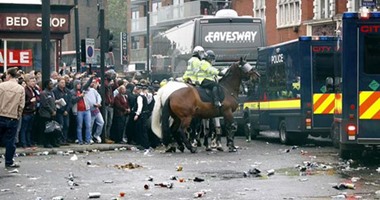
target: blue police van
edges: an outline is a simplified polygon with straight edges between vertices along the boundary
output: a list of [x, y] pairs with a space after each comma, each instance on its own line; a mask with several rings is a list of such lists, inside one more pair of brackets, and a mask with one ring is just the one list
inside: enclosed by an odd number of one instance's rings
[[375, 150], [380, 144], [380, 69], [379, 65], [380, 61], [380, 12], [370, 12], [366, 9], [364, 9], [358, 13], [350, 12], [344, 13], [342, 19], [342, 42], [340, 43], [342, 54], [342, 65], [337, 67], [338, 72], [335, 76], [334, 81], [334, 85], [336, 88], [336, 100], [341, 106], [335, 113], [331, 133], [334, 145], [339, 148], [341, 158], [348, 158], [352, 156], [360, 156], [366, 146]]
[[260, 81], [254, 88], [248, 101], [244, 103], [244, 108], [249, 111], [250, 129], [253, 139], [262, 131], [279, 131], [279, 135], [281, 143], [287, 144], [304, 141], [309, 135], [316, 136], [329, 137], [335, 109], [335, 93], [332, 85], [326, 85], [326, 82], [330, 82], [335, 73], [335, 66], [340, 64], [340, 53], [337, 47], [338, 41], [337, 37], [321, 36], [322, 37], [301, 36], [298, 39], [266, 47], [260, 48], [258, 52], [257, 69], [261, 75]]

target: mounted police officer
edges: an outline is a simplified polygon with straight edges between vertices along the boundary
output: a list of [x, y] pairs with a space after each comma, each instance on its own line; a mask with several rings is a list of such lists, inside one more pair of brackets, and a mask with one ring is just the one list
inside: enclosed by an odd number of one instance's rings
[[203, 47], [199, 46], [196, 46], [193, 50], [192, 56], [188, 61], [188, 65], [186, 70], [182, 78], [185, 81], [183, 82], [194, 83], [194, 85], [197, 79], [196, 74], [199, 70], [201, 63], [201, 61], [204, 56], [204, 51]]
[[201, 64], [200, 69], [196, 75], [197, 77], [197, 81], [201, 83], [201, 87], [206, 88], [211, 90], [213, 95], [214, 105], [216, 107], [221, 107], [222, 105], [220, 101], [219, 95], [218, 92], [218, 85], [216, 81], [215, 80], [216, 76], [223, 76], [223, 73], [211, 65], [215, 63], [215, 54], [212, 50], [208, 50], [205, 54], [204, 60], [202, 60]]
[[[212, 66], [214, 63], [216, 58], [215, 53], [211, 50], [206, 51], [204, 59], [202, 60], [200, 69], [197, 74], [197, 81], [201, 82], [201, 87], [207, 88], [211, 90], [213, 95], [214, 105], [215, 107], [220, 108], [222, 105], [220, 101], [217, 82], [215, 80], [216, 76], [223, 76], [224, 74], [214, 67]], [[221, 144], [221, 132], [220, 119], [221, 118], [217, 117], [209, 120], [202, 120], [204, 133], [210, 135], [211, 132], [213, 132], [212, 137], [211, 148], [215, 148], [220, 151], [224, 151]], [[215, 131], [211, 131], [211, 125], [210, 123], [212, 119], [213, 125]], [[206, 149], [207, 151], [211, 150], [207, 144]]]

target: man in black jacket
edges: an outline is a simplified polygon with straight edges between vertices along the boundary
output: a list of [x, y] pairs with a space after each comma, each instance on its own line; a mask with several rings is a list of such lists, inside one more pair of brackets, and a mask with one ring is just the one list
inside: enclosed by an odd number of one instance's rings
[[57, 106], [56, 120], [62, 127], [62, 135], [60, 139], [61, 144], [67, 144], [68, 133], [69, 125], [69, 114], [71, 107], [71, 94], [70, 90], [66, 87], [66, 81], [63, 77], [58, 80], [58, 85], [52, 91], [54, 95], [56, 100], [60, 102]]
[[39, 112], [42, 124], [44, 126], [43, 139], [44, 147], [47, 148], [58, 147], [57, 140], [56, 136], [52, 133], [45, 133], [46, 123], [52, 120], [56, 115], [56, 106], [55, 102], [56, 100], [52, 91], [52, 90], [54, 86], [53, 82], [50, 80], [46, 80], [43, 85], [45, 89], [44, 90], [41, 94], [40, 101], [40, 107]]

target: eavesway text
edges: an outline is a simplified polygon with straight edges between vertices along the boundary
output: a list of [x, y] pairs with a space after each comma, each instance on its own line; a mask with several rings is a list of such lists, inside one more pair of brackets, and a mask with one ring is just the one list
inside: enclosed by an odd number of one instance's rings
[[244, 42], [248, 42], [252, 43], [255, 42], [255, 38], [257, 34], [257, 31], [245, 31], [241, 32], [237, 31], [228, 31], [224, 32], [220, 31], [221, 32], [209, 32], [205, 37], [205, 41], [211, 43], [218, 41], [228, 43]]

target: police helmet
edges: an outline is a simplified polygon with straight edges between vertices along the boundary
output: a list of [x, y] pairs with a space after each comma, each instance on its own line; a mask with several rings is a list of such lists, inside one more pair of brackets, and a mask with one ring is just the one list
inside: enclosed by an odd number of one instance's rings
[[215, 57], [215, 53], [211, 50], [207, 50], [205, 53], [206, 56], [205, 57], [207, 61], [211, 62], [215, 61], [216, 55]]
[[204, 54], [204, 50], [203, 47], [200, 46], [196, 46], [193, 50], [193, 55], [196, 56], [200, 56], [198, 57], [203, 58]]

